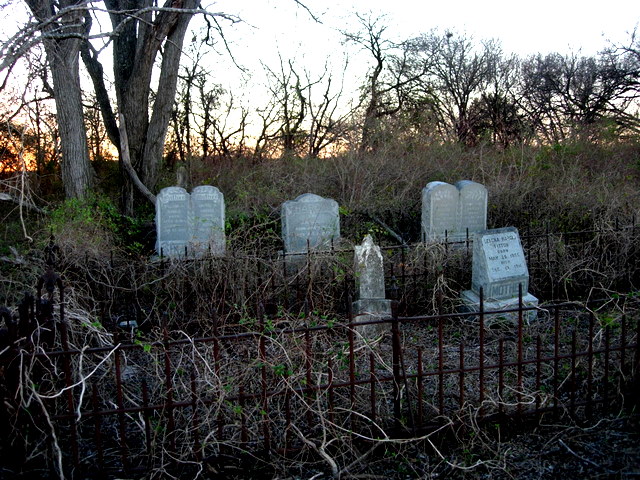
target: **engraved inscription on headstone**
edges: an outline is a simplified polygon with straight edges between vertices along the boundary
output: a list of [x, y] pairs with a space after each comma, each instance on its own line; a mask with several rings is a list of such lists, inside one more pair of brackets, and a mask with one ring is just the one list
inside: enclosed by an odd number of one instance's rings
[[477, 293], [482, 286], [485, 298], [490, 299], [501, 299], [513, 297], [517, 297], [520, 284], [524, 293], [528, 292], [529, 274], [517, 230], [513, 226], [501, 229], [489, 230], [477, 235], [473, 253], [472, 288]]
[[445, 233], [449, 239], [453, 233], [457, 231], [458, 219], [458, 202], [459, 192], [457, 188], [447, 183], [436, 181], [428, 183], [426, 187], [422, 190], [422, 234], [424, 242], [441, 240], [445, 238]]
[[[472, 289], [462, 292], [461, 297], [468, 310], [475, 311], [479, 310], [479, 295], [482, 287], [485, 310], [499, 310], [517, 307], [519, 300], [519, 287], [522, 286], [523, 306], [538, 306], [538, 299], [528, 292], [529, 282], [529, 273], [517, 229], [513, 227], [479, 231], [474, 236], [472, 275]], [[528, 311], [525, 316], [530, 321], [536, 318], [536, 311]], [[506, 315], [512, 319], [517, 317], [517, 313]]]
[[174, 257], [205, 254], [224, 255], [225, 251], [225, 235], [224, 231], [225, 215], [224, 198], [222, 194], [215, 186], [199, 186], [194, 189], [191, 195], [184, 189], [180, 187], [168, 187], [161, 190], [156, 198], [156, 229], [157, 233], [156, 250], [159, 255]]
[[309, 249], [326, 249], [330, 248], [332, 241], [338, 239], [340, 234], [338, 203], [334, 200], [325, 198], [311, 193], [307, 193], [299, 196], [294, 200], [284, 202], [282, 206], [282, 234], [285, 253], [305, 253]]
[[483, 185], [467, 180], [457, 182], [454, 186], [444, 182], [431, 182], [422, 190], [422, 238], [424, 242], [445, 240], [458, 241], [465, 240], [468, 232], [470, 237], [475, 232], [486, 229], [487, 213], [487, 190]]
[[212, 186], [205, 185], [194, 188], [191, 194], [192, 214], [192, 245], [195, 251], [204, 252], [210, 251], [213, 255], [224, 255], [225, 251], [225, 234], [224, 230], [225, 222], [225, 216], [224, 197], [218, 188]]
[[456, 183], [456, 187], [459, 191], [459, 215], [460, 221], [458, 233], [461, 238], [466, 240], [467, 228], [470, 236], [474, 233], [483, 230], [487, 229], [487, 203], [488, 199], [487, 190], [482, 184], [467, 180], [463, 180]]
[[161, 190], [156, 199], [156, 224], [157, 232], [156, 251], [167, 256], [184, 255], [186, 246], [190, 238], [189, 216], [190, 212], [190, 197], [186, 190], [180, 187], [169, 187]]

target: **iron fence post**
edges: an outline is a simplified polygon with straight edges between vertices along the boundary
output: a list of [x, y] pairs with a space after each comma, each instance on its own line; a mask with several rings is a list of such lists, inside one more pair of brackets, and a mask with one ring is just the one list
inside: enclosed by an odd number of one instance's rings
[[391, 325], [392, 343], [392, 361], [393, 383], [394, 422], [396, 427], [400, 429], [401, 423], [401, 413], [400, 390], [400, 347], [399, 324], [397, 310], [397, 302], [392, 302], [392, 321]]

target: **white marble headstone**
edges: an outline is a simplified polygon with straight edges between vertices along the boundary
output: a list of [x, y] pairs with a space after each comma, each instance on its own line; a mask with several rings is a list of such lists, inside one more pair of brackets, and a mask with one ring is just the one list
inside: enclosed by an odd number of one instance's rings
[[[354, 257], [354, 263], [357, 300], [351, 305], [357, 322], [375, 320], [392, 316], [391, 301], [385, 298], [384, 266], [382, 254], [379, 246], [375, 245], [371, 236], [367, 235], [361, 245], [355, 246]], [[378, 335], [385, 330], [385, 323], [362, 325], [356, 328], [363, 337], [370, 338]]]
[[474, 233], [487, 229], [487, 210], [488, 196], [486, 187], [479, 183], [467, 180], [463, 180], [455, 183], [455, 185], [459, 192], [459, 226], [456, 234], [459, 239], [466, 239], [467, 231], [468, 230], [470, 238]]
[[356, 245], [354, 250], [356, 291], [359, 299], [376, 299], [385, 298], [384, 270], [382, 253], [379, 247], [375, 245], [371, 236], [366, 235], [361, 245]]
[[470, 238], [475, 232], [486, 229], [487, 217], [487, 206], [488, 200], [486, 188], [481, 184], [468, 180], [458, 181], [455, 185], [437, 181], [428, 183], [422, 191], [422, 238], [424, 242], [445, 240], [456, 241], [465, 240], [468, 232]]
[[[525, 307], [537, 307], [539, 300], [528, 292], [529, 284], [529, 274], [524, 254], [517, 229], [513, 227], [501, 228], [481, 231], [474, 234], [472, 268], [472, 283], [471, 290], [462, 291], [461, 298], [466, 311], [479, 311], [480, 297], [480, 291], [482, 290], [485, 311], [506, 310], [519, 307], [519, 289], [522, 288], [522, 302]], [[518, 314], [513, 312], [506, 314], [494, 314], [487, 317], [491, 321], [502, 318], [513, 321], [518, 318]], [[525, 311], [525, 318], [530, 322], [537, 317], [536, 310]]]
[[332, 242], [338, 239], [340, 235], [339, 212], [338, 202], [311, 193], [307, 193], [299, 196], [294, 200], [287, 201], [282, 204], [281, 220], [282, 224], [282, 234], [285, 253], [305, 253], [309, 249], [329, 249]]
[[156, 198], [156, 230], [157, 234], [156, 247], [158, 255], [170, 257], [176, 257], [198, 255], [209, 253], [220, 256], [225, 254], [225, 208], [223, 195], [215, 186], [196, 186], [191, 195], [182, 187], [168, 187], [161, 190]]
[[527, 266], [517, 229], [513, 227], [507, 227], [498, 229], [488, 230], [476, 234], [473, 249], [472, 288], [477, 294], [482, 287], [485, 298], [490, 299], [504, 299], [518, 296], [519, 286], [521, 284], [523, 293], [528, 292], [529, 278]]
[[198, 252], [210, 252], [215, 255], [224, 255], [225, 251], [225, 211], [224, 196], [217, 187], [206, 185], [195, 187], [191, 194], [192, 216], [192, 248]]
[[185, 248], [188, 244], [190, 239], [190, 195], [186, 190], [180, 187], [169, 187], [161, 190], [156, 198], [156, 226], [157, 232], [156, 251], [160, 254], [167, 256], [176, 256], [185, 254]]
[[446, 236], [450, 239], [453, 234], [457, 231], [459, 222], [458, 217], [459, 192], [457, 188], [445, 182], [434, 181], [429, 183], [422, 191], [422, 227], [423, 241], [432, 241], [443, 240]]

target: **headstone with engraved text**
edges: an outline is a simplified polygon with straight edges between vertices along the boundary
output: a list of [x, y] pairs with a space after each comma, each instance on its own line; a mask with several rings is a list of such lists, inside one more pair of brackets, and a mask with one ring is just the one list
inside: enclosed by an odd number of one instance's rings
[[455, 185], [459, 192], [459, 223], [457, 232], [454, 233], [454, 239], [461, 240], [465, 240], [467, 235], [467, 230], [470, 237], [476, 232], [487, 229], [487, 210], [488, 196], [486, 187], [479, 183], [467, 180], [463, 180], [455, 183]]
[[191, 246], [195, 252], [209, 252], [214, 255], [220, 256], [225, 254], [225, 211], [224, 196], [217, 187], [206, 185], [195, 187], [191, 194], [192, 217], [191, 218], [192, 231]]
[[328, 199], [311, 193], [307, 193], [299, 196], [294, 200], [287, 201], [282, 204], [282, 234], [285, 254], [305, 253], [309, 250], [326, 250], [330, 248], [333, 242], [340, 237], [339, 210], [338, 203], [334, 200]]
[[165, 256], [177, 256], [185, 254], [185, 249], [188, 245], [191, 236], [190, 231], [190, 195], [186, 190], [180, 187], [168, 187], [161, 190], [156, 198], [156, 228], [157, 232], [156, 251]]
[[445, 240], [445, 235], [449, 238], [457, 228], [459, 222], [458, 217], [459, 192], [457, 188], [445, 182], [434, 181], [429, 183], [422, 191], [422, 236], [424, 242], [432, 241]]
[[[518, 307], [519, 291], [521, 286], [523, 305], [527, 307], [538, 305], [538, 299], [528, 292], [529, 282], [529, 276], [526, 261], [517, 229], [513, 227], [480, 231], [474, 235], [472, 277], [472, 289], [462, 292], [461, 298], [467, 310], [478, 311], [480, 300], [480, 289], [482, 289], [484, 305], [484, 310], [498, 310]], [[530, 321], [536, 318], [535, 310], [526, 312], [526, 318]], [[518, 317], [516, 313], [507, 315], [508, 318]]]
[[194, 188], [191, 195], [182, 187], [171, 187], [163, 188], [156, 197], [156, 231], [157, 235], [156, 248], [158, 255], [169, 257], [179, 257], [200, 256], [207, 253], [218, 256], [225, 255], [225, 208], [223, 195], [216, 187], [204, 185]]
[[457, 241], [465, 240], [468, 232], [470, 238], [474, 232], [486, 229], [487, 217], [487, 190], [483, 185], [469, 180], [458, 181], [455, 185], [437, 181], [428, 183], [422, 192], [422, 242], [429, 242], [446, 240]]

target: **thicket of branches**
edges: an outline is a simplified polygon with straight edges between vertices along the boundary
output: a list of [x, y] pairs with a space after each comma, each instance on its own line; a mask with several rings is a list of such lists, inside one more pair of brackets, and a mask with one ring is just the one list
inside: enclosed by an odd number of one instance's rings
[[[189, 262], [112, 262], [98, 251], [82, 256], [62, 245], [56, 260], [65, 278], [65, 320], [72, 356], [47, 356], [42, 333], [20, 343], [16, 395], [7, 404], [11, 415], [3, 419], [14, 434], [0, 448], [10, 453], [8, 475], [30, 467], [60, 478], [73, 467], [74, 448], [79, 449], [79, 471], [93, 476], [98, 465], [117, 470], [139, 468], [155, 479], [168, 475], [208, 478], [242, 478], [247, 475], [295, 475], [320, 478], [347, 478], [383, 474], [396, 479], [396, 468], [407, 468], [406, 476], [464, 472], [497, 474], [509, 472], [507, 436], [518, 431], [502, 416], [541, 407], [555, 409], [560, 419], [580, 422], [588, 410], [607, 411], [600, 398], [606, 394], [618, 408], [634, 398], [624, 396], [631, 377], [638, 314], [637, 295], [611, 295], [605, 304], [569, 305], [557, 318], [543, 306], [535, 322], [522, 325], [522, 350], [518, 353], [514, 324], [500, 322], [484, 330], [484, 390], [481, 394], [476, 370], [480, 360], [478, 319], [444, 318], [441, 344], [437, 319], [400, 322], [404, 376], [421, 369], [432, 374], [419, 381], [412, 377], [399, 385], [402, 401], [401, 436], [394, 422], [394, 383], [383, 378], [393, 375], [390, 323], [374, 338], [349, 340], [346, 314], [335, 309], [342, 282], [339, 265], [349, 273], [350, 259], [339, 255], [314, 256], [303, 270], [301, 292], [296, 291], [296, 278], [282, 279], [281, 261], [252, 256], [250, 248], [226, 259], [207, 258]], [[552, 250], [552, 261], [536, 270], [536, 289], [547, 279], [566, 286], [587, 286], [622, 275], [637, 278], [638, 230], [598, 232], [586, 243], [572, 245], [568, 237], [536, 238], [528, 249], [532, 264], [537, 251]], [[400, 287], [399, 301], [415, 306], [417, 290], [433, 298], [435, 312], [445, 313], [457, 294], [456, 271], [469, 266], [460, 250], [447, 253], [441, 244], [415, 247], [402, 259], [408, 272], [424, 269], [424, 277]], [[554, 355], [554, 346], [563, 357], [536, 367], [536, 358]], [[116, 323], [138, 318], [140, 329], [119, 329]], [[54, 416], [68, 414], [70, 394], [74, 403], [73, 423]], [[496, 368], [497, 358], [514, 361], [519, 357], [527, 362]], [[611, 293], [612, 284], [602, 284], [590, 294]], [[459, 376], [461, 343], [464, 347], [465, 377]], [[295, 309], [285, 298], [296, 299], [298, 293], [307, 298]], [[349, 376], [363, 381], [349, 392]], [[602, 353], [623, 343], [626, 352]], [[91, 414], [98, 410], [107, 411], [98, 421]], [[422, 422], [434, 429], [411, 429]], [[481, 418], [498, 413], [488, 425]], [[65, 370], [73, 382], [65, 388]], [[305, 326], [325, 329], [305, 333]], [[465, 458], [463, 451], [473, 452], [473, 459]], [[574, 409], [585, 398], [588, 406]], [[60, 335], [53, 348], [62, 348]], [[576, 352], [599, 352], [590, 357]], [[74, 446], [72, 434], [81, 439]], [[25, 465], [15, 459], [26, 456]], [[32, 357], [30, 347], [41, 355]]]
[[[208, 59], [227, 44], [213, 41], [213, 31], [225, 38], [219, 20], [239, 20], [222, 14], [209, 14], [184, 7], [181, 16], [169, 8], [139, 7], [143, 17], [156, 23], [170, 19], [185, 30], [188, 17], [203, 13], [210, 24], [183, 46], [188, 61], [146, 38], [143, 31], [136, 37], [129, 27], [142, 19], [119, 10], [117, 4], [107, 4], [115, 30], [91, 33], [93, 12], [89, 7], [63, 7], [47, 20], [38, 17], [3, 45], [5, 109], [2, 113], [1, 152], [4, 176], [20, 168], [15, 159], [20, 153], [40, 175], [61, 173], [69, 197], [69, 176], [65, 173], [66, 143], [59, 104], [57, 122], [52, 101], [59, 97], [50, 73], [51, 59], [41, 49], [51, 41], [62, 43], [79, 37], [75, 55], [81, 56], [94, 87], [82, 86], [82, 108], [91, 182], [96, 179], [103, 188], [124, 188], [125, 212], [133, 213], [132, 183], [124, 168], [114, 170], [106, 160], [122, 159], [122, 146], [115, 115], [126, 114], [131, 164], [143, 184], [152, 192], [162, 186], [161, 172], [184, 166], [191, 182], [213, 163], [242, 158], [256, 163], [274, 158], [325, 157], [348, 151], [369, 153], [394, 146], [413, 152], [444, 143], [458, 143], [465, 146], [492, 145], [500, 149], [523, 144], [554, 144], [578, 140], [598, 144], [636, 137], [639, 132], [638, 103], [640, 92], [640, 45], [634, 33], [625, 44], [609, 45], [595, 56], [555, 53], [525, 57], [504, 54], [499, 41], [473, 38], [465, 33], [432, 31], [399, 41], [391, 39], [384, 17], [356, 15], [355, 29], [341, 32], [347, 44], [359, 48], [371, 67], [359, 73], [360, 92], [347, 90], [347, 55], [341, 68], [331, 67], [328, 58], [322, 75], [310, 72], [298, 59], [279, 56], [279, 62], [252, 74], [263, 78], [267, 94], [247, 104], [240, 92], [224, 88], [216, 81], [216, 66]], [[137, 38], [149, 49], [109, 73], [102, 70], [104, 39], [112, 38], [116, 61]], [[158, 56], [164, 58], [159, 74], [168, 76], [155, 87], [135, 70]], [[25, 60], [28, 72], [25, 87], [11, 89], [10, 74], [17, 62]], [[81, 11], [85, 33], [66, 31], [64, 19]], [[149, 105], [149, 115], [133, 116], [141, 105]], [[51, 189], [59, 191], [59, 182], [47, 182]], [[168, 36], [165, 44], [182, 45]], [[157, 140], [166, 138], [166, 142], [158, 148]], [[112, 89], [104, 80], [115, 82]], [[56, 23], [60, 29], [48, 31]]]

